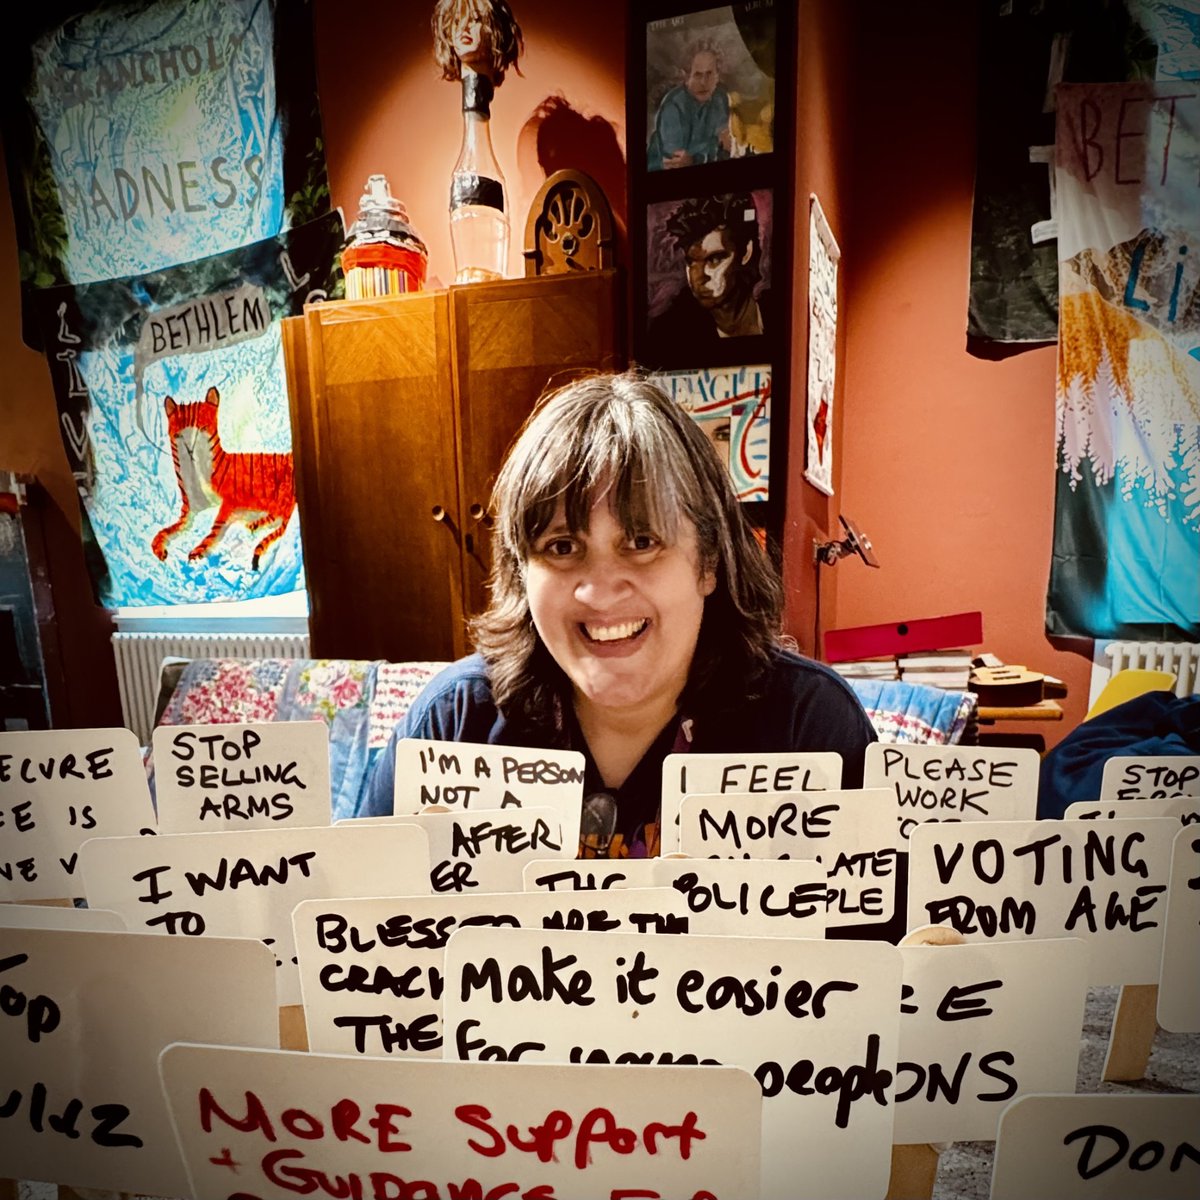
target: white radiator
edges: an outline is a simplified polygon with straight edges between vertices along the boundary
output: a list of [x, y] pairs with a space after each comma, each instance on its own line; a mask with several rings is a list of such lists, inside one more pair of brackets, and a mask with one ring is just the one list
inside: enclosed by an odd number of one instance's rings
[[1096, 641], [1090, 687], [1089, 708], [1112, 675], [1121, 670], [1131, 668], [1170, 671], [1176, 675], [1175, 696], [1184, 697], [1200, 691], [1200, 643], [1117, 642], [1105, 643]]
[[167, 658], [195, 659], [206, 658], [263, 659], [272, 658], [309, 658], [309, 641], [306, 633], [276, 634], [244, 634], [208, 633], [186, 634], [162, 633], [113, 633], [112, 642], [125, 725], [133, 731], [142, 745], [149, 743], [153, 725], [163, 660]]

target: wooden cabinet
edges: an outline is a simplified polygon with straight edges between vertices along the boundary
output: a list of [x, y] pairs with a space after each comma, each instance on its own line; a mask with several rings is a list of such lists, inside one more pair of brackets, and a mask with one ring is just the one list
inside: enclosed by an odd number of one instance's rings
[[518, 427], [546, 386], [588, 369], [620, 369], [620, 288], [615, 271], [460, 286], [388, 299], [317, 304], [283, 323], [301, 530], [310, 601], [311, 653], [316, 657], [452, 659], [468, 651], [464, 619], [483, 607], [490, 557], [486, 510], [496, 472]]

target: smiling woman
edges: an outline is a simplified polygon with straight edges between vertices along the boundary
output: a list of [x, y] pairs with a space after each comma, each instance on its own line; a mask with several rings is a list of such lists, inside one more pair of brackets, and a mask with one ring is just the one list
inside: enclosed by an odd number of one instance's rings
[[[608, 829], [590, 852], [636, 857], [657, 854], [662, 761], [669, 752], [838, 751], [844, 759], [843, 786], [861, 786], [863, 751], [875, 733], [849, 687], [833, 671], [787, 650], [779, 625], [782, 596], [778, 577], [745, 520], [723, 465], [709, 440], [685, 411], [639, 374], [589, 376], [543, 398], [524, 425], [499, 474], [492, 499], [496, 518], [490, 605], [471, 627], [479, 653], [452, 665], [427, 686], [395, 736], [578, 750], [585, 754], [585, 811], [606, 810]], [[395, 756], [389, 746], [379, 759], [361, 816], [391, 812]]]

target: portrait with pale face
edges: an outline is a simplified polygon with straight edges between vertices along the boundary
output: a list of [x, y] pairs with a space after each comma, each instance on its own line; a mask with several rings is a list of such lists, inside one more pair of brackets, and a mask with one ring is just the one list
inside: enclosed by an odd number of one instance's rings
[[758, 336], [767, 331], [771, 321], [770, 284], [772, 197], [769, 190], [682, 199], [648, 205], [648, 278], [647, 307], [649, 350], [662, 361], [696, 361], [696, 351], [725, 339]]

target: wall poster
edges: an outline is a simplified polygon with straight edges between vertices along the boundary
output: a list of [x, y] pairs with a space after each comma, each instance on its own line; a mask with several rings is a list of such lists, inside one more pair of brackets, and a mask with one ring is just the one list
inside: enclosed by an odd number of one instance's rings
[[647, 170], [652, 172], [769, 153], [774, 150], [775, 62], [775, 17], [773, 0], [756, 0], [651, 21], [647, 24], [646, 45]]
[[829, 226], [817, 196], [813, 194], [810, 198], [809, 315], [805, 478], [826, 495], [833, 495], [832, 469], [833, 453], [833, 411], [835, 392], [836, 342], [838, 307], [838, 268], [841, 252]]
[[4, 78], [4, 130], [25, 300], [26, 341], [36, 336], [28, 304], [34, 288], [139, 275], [262, 240], [329, 211], [329, 194], [317, 101], [309, 4], [302, 0], [108, 0], [63, 19], [64, 4], [36, 5], [14, 16], [14, 46]]
[[771, 393], [771, 368], [768, 363], [744, 367], [714, 368], [691, 371], [663, 371], [650, 377], [691, 414], [727, 466], [738, 498], [742, 502], [767, 500], [769, 496]]
[[1200, 255], [1196, 251], [1196, 182], [1200, 174], [1200, 91], [1189, 83], [1142, 83], [1060, 85], [1056, 158], [1060, 308], [1057, 392], [1058, 467], [1054, 542], [1047, 606], [1047, 628], [1055, 634], [1152, 640], [1200, 639], [1200, 590], [1196, 585], [1196, 563], [1200, 561]]
[[280, 319], [301, 313], [304, 303], [340, 294], [342, 283], [337, 257], [344, 233], [339, 213], [334, 213], [281, 235], [204, 259], [140, 276], [41, 290], [35, 296], [59, 409], [60, 430], [81, 497], [84, 545], [98, 602], [108, 607], [242, 600], [291, 593], [304, 588]]

